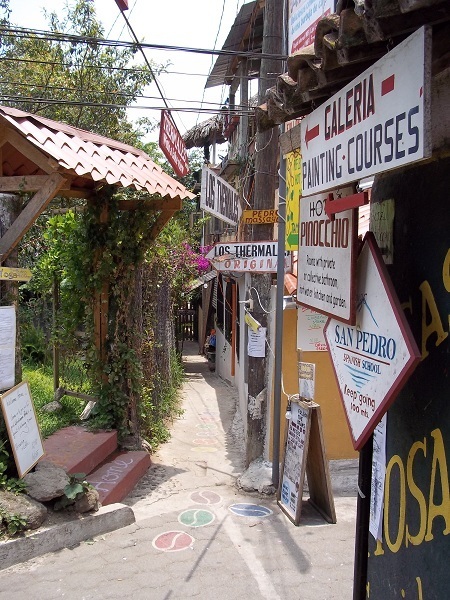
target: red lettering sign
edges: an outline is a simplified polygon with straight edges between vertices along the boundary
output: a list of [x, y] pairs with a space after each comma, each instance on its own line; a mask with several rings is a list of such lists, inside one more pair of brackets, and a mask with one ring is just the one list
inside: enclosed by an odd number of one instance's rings
[[128, 0], [116, 0], [116, 3], [121, 11], [128, 10]]
[[162, 110], [160, 127], [159, 146], [174, 169], [177, 175], [181, 177], [185, 176], [189, 171], [188, 159], [186, 147], [182, 138], [177, 128], [170, 115], [167, 111]]

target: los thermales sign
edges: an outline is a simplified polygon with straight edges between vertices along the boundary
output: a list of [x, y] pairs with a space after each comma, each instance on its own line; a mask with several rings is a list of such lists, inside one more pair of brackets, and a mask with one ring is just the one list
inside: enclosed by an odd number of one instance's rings
[[[218, 243], [210, 250], [206, 256], [211, 262], [213, 267], [219, 271], [246, 272], [268, 272], [277, 273], [278, 251], [278, 242], [274, 241], [264, 241], [262, 242], [250, 242]], [[292, 256], [290, 252], [285, 252], [284, 259], [285, 271], [289, 271], [292, 267]]]
[[201, 194], [200, 201], [200, 208], [213, 215], [223, 221], [236, 226], [242, 213], [237, 191], [205, 165], [202, 170]]
[[309, 195], [338, 187], [350, 182], [426, 158], [431, 155], [430, 127], [431, 31], [423, 26], [301, 122], [303, 195]]

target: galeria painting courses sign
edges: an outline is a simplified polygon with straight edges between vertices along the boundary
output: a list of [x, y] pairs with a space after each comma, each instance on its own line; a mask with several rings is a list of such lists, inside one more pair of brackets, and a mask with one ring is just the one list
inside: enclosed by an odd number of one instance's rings
[[424, 159], [431, 155], [430, 124], [431, 38], [429, 29], [422, 27], [304, 119], [301, 123], [302, 171], [303, 177], [302, 188], [304, 196], [326, 191], [363, 178]]

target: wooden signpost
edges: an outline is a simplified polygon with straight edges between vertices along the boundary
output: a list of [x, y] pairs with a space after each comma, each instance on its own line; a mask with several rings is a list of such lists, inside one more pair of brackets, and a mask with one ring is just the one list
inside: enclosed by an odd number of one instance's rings
[[[327, 459], [325, 449], [320, 406], [312, 400], [306, 400], [300, 396], [292, 396], [291, 401], [291, 415], [286, 431], [284, 449], [284, 456], [277, 498], [278, 504], [283, 511], [294, 524], [298, 525], [300, 521], [305, 473], [307, 477], [309, 493], [309, 502], [324, 518], [328, 523], [336, 523], [336, 516]], [[305, 371], [302, 367], [305, 363], [299, 362], [299, 376]]]
[[44, 450], [33, 402], [32, 401], [28, 383], [22, 382], [4, 393], [1, 397], [1, 406], [19, 476], [20, 479], [33, 467], [44, 454]]

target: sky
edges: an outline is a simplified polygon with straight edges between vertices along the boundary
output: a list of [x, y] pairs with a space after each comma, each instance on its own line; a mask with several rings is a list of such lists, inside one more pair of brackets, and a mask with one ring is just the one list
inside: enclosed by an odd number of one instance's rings
[[[129, 0], [126, 15], [139, 40], [149, 43], [207, 49], [221, 49], [239, 10], [246, 0], [152, 0]], [[190, 106], [198, 107], [203, 97], [205, 107], [210, 107], [206, 102], [222, 103], [228, 95], [227, 89], [220, 86], [204, 90], [207, 76], [217, 56], [177, 51], [146, 50], [147, 59], [162, 63], [170, 62], [169, 73], [160, 75], [159, 82], [170, 107]], [[57, 12], [60, 16], [67, 3], [63, 0], [10, 0], [11, 22], [22, 27], [47, 30], [48, 26], [44, 14], [44, 9]], [[133, 41], [115, 0], [93, 0], [98, 18], [102, 22], [107, 39]], [[172, 115], [182, 135], [197, 123], [205, 120], [212, 115], [173, 111]], [[130, 109], [129, 114], [131, 119], [146, 116], [159, 120], [161, 111], [146, 109]], [[163, 100], [143, 99], [138, 102], [145, 106], [163, 107]], [[159, 97], [158, 89], [154, 83], [143, 92], [147, 96]], [[138, 61], [143, 62], [142, 56], [138, 56]], [[157, 134], [153, 134], [152, 140], [157, 139]]]

